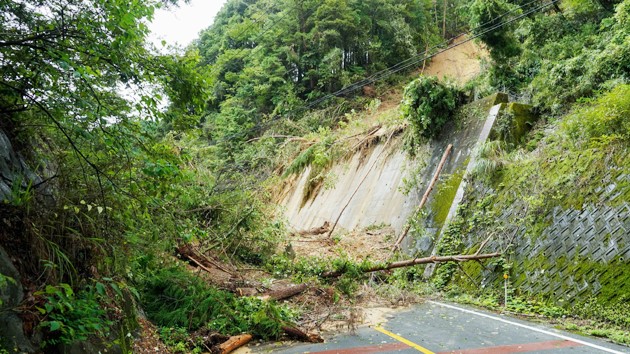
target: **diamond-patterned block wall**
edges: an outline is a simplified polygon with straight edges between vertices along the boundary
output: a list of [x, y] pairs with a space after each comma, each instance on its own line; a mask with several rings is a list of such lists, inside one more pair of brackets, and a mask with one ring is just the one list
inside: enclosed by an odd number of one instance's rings
[[[514, 234], [513, 251], [510, 257], [513, 264], [511, 281], [513, 286], [522, 292], [540, 296], [549, 295], [558, 300], [570, 302], [578, 300], [585, 300], [589, 297], [601, 295], [602, 289], [615, 286], [622, 281], [619, 277], [624, 276], [619, 267], [630, 266], [630, 188], [618, 188], [620, 181], [630, 181], [630, 174], [610, 174], [596, 192], [600, 203], [584, 206], [581, 210], [556, 207], [547, 216], [548, 226], [536, 237], [529, 236], [523, 226], [518, 224], [516, 215], [524, 214], [525, 206], [515, 205], [504, 211], [497, 222], [504, 227], [506, 235]], [[485, 286], [499, 281], [500, 272], [495, 269], [485, 267], [477, 276], [476, 283]], [[488, 233], [480, 233], [475, 235], [467, 235], [463, 242], [471, 249], [482, 242]], [[487, 250], [503, 251], [506, 241], [494, 240], [487, 245]], [[489, 191], [478, 191], [474, 194], [483, 195]], [[608, 294], [607, 296], [622, 296], [623, 294]]]

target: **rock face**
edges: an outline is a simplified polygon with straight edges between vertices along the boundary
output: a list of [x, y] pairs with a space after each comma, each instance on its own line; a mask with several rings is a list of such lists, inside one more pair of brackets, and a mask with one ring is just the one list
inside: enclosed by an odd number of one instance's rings
[[0, 274], [6, 281], [5, 285], [0, 287], [0, 349], [5, 349], [11, 351], [16, 349], [20, 352], [35, 352], [36, 348], [32, 345], [29, 339], [24, 335], [23, 330], [22, 322], [13, 309], [23, 301], [24, 294], [17, 269], [14, 267], [10, 258], [3, 248], [0, 245]]
[[24, 191], [31, 187], [41, 185], [42, 179], [30, 169], [23, 158], [13, 148], [10, 140], [6, 134], [0, 129], [0, 203], [5, 202], [11, 203], [15, 200], [17, 191]]
[[[16, 350], [20, 352], [34, 352], [37, 350], [23, 332], [23, 323], [14, 310], [23, 300], [24, 292], [20, 280], [20, 275], [6, 251], [0, 245], [0, 349], [5, 349], [11, 352]], [[0, 212], [7, 207], [2, 204], [15, 202], [18, 195], [17, 191], [24, 190], [34, 183], [39, 183], [41, 179], [28, 169], [24, 160], [15, 152], [7, 135], [0, 129]]]

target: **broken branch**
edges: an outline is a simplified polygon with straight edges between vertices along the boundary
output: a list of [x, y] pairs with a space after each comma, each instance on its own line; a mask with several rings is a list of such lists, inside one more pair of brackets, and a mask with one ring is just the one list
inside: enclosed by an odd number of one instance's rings
[[[472, 260], [478, 260], [502, 256], [502, 253], [490, 253], [492, 254], [468, 255], [438, 256], [424, 257], [390, 263], [376, 265], [365, 270], [362, 271], [366, 273], [412, 266], [422, 264], [452, 262], [462, 262]], [[337, 277], [343, 274], [345, 271], [331, 271], [322, 274], [323, 278]]]
[[251, 341], [253, 337], [249, 334], [240, 335], [231, 337], [225, 342], [219, 345], [219, 347], [221, 354], [227, 354], [245, 345]]
[[319, 335], [315, 334], [308, 334], [304, 332], [297, 328], [285, 326], [281, 329], [290, 337], [302, 341], [314, 343], [320, 343], [324, 341]]

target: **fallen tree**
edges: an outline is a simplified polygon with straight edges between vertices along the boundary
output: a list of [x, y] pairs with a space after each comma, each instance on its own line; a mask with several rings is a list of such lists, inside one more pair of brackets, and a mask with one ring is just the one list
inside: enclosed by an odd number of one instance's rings
[[221, 266], [216, 262], [212, 261], [207, 257], [196, 250], [192, 245], [188, 244], [184, 244], [177, 247], [176, 251], [179, 257], [184, 260], [188, 261], [194, 265], [199, 267], [207, 272], [211, 272], [210, 269], [213, 268], [217, 269], [226, 273], [232, 275], [232, 273]]
[[262, 295], [258, 297], [263, 300], [283, 300], [299, 294], [303, 292], [308, 288], [307, 284], [303, 283], [304, 284], [292, 285], [284, 288], [271, 291]]
[[[363, 270], [364, 273], [374, 272], [412, 266], [423, 264], [451, 262], [461, 262], [473, 260], [478, 260], [492, 258], [501, 256], [503, 253], [492, 253], [488, 254], [461, 255], [447, 256], [434, 256], [419, 258], [376, 265]], [[324, 272], [320, 277], [327, 278], [331, 278], [340, 276], [346, 272], [343, 270]]]

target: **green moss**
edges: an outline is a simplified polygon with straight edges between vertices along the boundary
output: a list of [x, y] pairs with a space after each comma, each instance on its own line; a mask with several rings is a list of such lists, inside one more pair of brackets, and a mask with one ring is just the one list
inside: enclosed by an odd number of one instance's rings
[[[569, 258], [565, 256], [545, 255], [541, 253], [537, 256], [532, 258], [522, 258], [521, 260], [523, 269], [547, 271], [551, 268], [555, 270], [550, 276], [550, 282], [558, 284], [566, 284], [566, 279], [572, 277], [576, 283], [597, 281], [602, 287], [595, 296], [597, 303], [604, 305], [614, 305], [625, 296], [630, 293], [630, 262], [618, 257], [614, 259], [609, 263], [594, 262], [588, 258], [577, 256], [573, 258]], [[528, 280], [523, 278], [523, 281], [518, 281], [514, 284], [519, 287]], [[568, 285], [564, 285], [563, 291], [568, 291], [572, 290]], [[536, 294], [539, 296], [562, 295], [560, 294]], [[519, 273], [525, 273], [521, 271], [515, 270]], [[578, 299], [572, 302], [581, 301]]]
[[508, 102], [508, 95], [501, 93], [497, 93], [476, 101], [467, 104], [462, 106], [456, 110], [455, 115], [456, 128], [458, 129], [466, 128], [471, 122], [478, 121], [484, 121], [487, 117], [489, 109], [497, 104]]
[[490, 135], [490, 140], [502, 140], [510, 144], [516, 145], [520, 143], [525, 136], [538, 119], [538, 116], [534, 114], [531, 106], [512, 102], [513, 103], [503, 103], [501, 109], [501, 113], [497, 119]]
[[444, 181], [439, 184], [435, 195], [430, 205], [431, 210], [433, 214], [433, 223], [439, 230], [443, 227], [456, 194], [464, 175], [464, 170], [462, 169], [447, 177]]
[[490, 110], [490, 108], [498, 104], [504, 103], [508, 103], [509, 99], [508, 95], [504, 93], [498, 92], [475, 102], [470, 104], [478, 107], [486, 112]]

